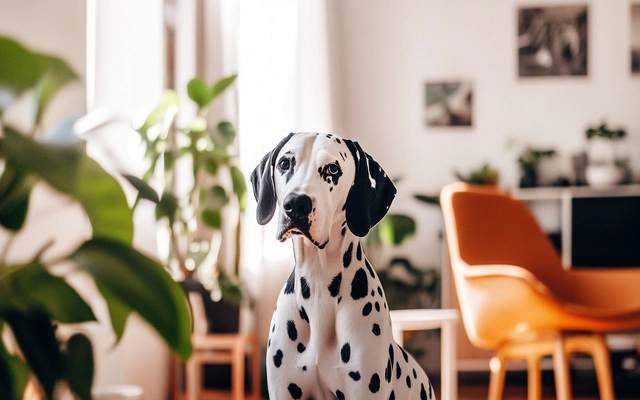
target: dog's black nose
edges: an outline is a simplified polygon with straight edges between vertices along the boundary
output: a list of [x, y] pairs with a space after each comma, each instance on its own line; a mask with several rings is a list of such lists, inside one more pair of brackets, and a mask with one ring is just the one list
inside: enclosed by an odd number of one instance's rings
[[285, 199], [283, 205], [284, 210], [287, 216], [293, 220], [305, 218], [309, 215], [312, 209], [312, 201], [310, 197], [306, 195], [302, 194], [289, 194]]

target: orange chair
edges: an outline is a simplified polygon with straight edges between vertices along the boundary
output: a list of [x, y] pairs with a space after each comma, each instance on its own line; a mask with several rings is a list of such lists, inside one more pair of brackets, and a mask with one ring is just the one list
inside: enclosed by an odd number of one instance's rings
[[528, 399], [535, 400], [541, 399], [540, 358], [552, 354], [558, 400], [571, 399], [571, 388], [568, 369], [568, 359], [572, 353], [590, 353], [594, 360], [601, 399], [614, 399], [609, 354], [603, 336], [604, 332], [634, 329], [640, 327], [640, 269], [607, 268], [603, 269], [564, 269], [559, 256], [525, 204], [494, 187], [456, 183], [446, 186], [441, 193], [441, 203], [452, 269], [464, 327], [472, 343], [477, 347], [496, 350], [491, 362], [490, 400], [501, 399], [504, 384], [506, 361], [513, 359], [525, 359], [528, 363]]

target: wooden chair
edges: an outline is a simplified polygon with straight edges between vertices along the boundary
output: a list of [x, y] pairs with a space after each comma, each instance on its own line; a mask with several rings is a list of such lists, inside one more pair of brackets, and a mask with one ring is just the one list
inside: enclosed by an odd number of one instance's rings
[[464, 327], [472, 343], [477, 347], [496, 350], [491, 363], [490, 400], [501, 399], [504, 384], [506, 361], [513, 359], [528, 360], [529, 400], [541, 400], [540, 358], [547, 355], [553, 355], [557, 399], [565, 400], [571, 399], [571, 388], [568, 367], [568, 359], [572, 353], [588, 353], [593, 356], [601, 399], [609, 400], [614, 398], [609, 355], [602, 333], [640, 328], [640, 268], [611, 268], [565, 269], [557, 252], [526, 206], [498, 188], [455, 183], [445, 187], [441, 194], [441, 203], [452, 269]]
[[216, 398], [216, 396], [207, 395], [204, 390], [202, 384], [203, 365], [208, 364], [231, 364], [231, 400], [245, 400], [245, 356], [249, 357], [251, 362], [252, 392], [247, 398], [254, 400], [261, 400], [260, 371], [260, 351], [256, 333], [238, 333], [212, 334], [208, 333], [208, 326], [202, 298], [199, 292], [189, 292], [189, 300], [193, 316], [194, 327], [192, 340], [194, 349], [192, 355], [185, 365], [185, 400], [196, 400]]

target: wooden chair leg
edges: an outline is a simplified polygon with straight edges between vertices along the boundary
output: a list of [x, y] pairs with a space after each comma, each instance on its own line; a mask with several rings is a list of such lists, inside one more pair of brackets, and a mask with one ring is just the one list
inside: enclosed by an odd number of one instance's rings
[[599, 391], [601, 400], [614, 400], [614, 392], [612, 380], [612, 375], [608, 348], [607, 348], [606, 343], [602, 335], [594, 335], [592, 338], [592, 342], [591, 351], [595, 367]]
[[185, 400], [197, 400], [197, 394], [199, 390], [200, 380], [199, 372], [198, 369], [199, 365], [194, 359], [194, 355], [185, 363]]
[[251, 342], [251, 350], [252, 376], [252, 400], [261, 400], [261, 361], [259, 348], [257, 338], [258, 337], [254, 336]]
[[244, 400], [244, 391], [245, 361], [245, 353], [246, 343], [243, 341], [239, 341], [232, 351], [232, 382], [231, 384], [232, 400]]
[[564, 338], [562, 333], [558, 333], [554, 340], [553, 359], [554, 371], [556, 390], [556, 396], [558, 400], [571, 400], [571, 388], [568, 359], [564, 344]]
[[495, 356], [491, 359], [490, 364], [490, 369], [491, 371], [488, 398], [488, 400], [500, 400], [502, 399], [505, 380], [506, 368], [506, 358], [499, 348]]
[[528, 366], [528, 400], [542, 400], [542, 384], [541, 379], [540, 360], [540, 356], [536, 354], [537, 355], [530, 355], [527, 360]]

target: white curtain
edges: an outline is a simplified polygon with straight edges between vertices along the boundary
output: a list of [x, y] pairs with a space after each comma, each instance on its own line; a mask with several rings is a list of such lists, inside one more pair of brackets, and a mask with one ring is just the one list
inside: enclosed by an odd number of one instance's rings
[[[295, 0], [281, 0], [266, 2], [240, 0], [238, 10], [238, 107], [241, 166], [247, 177], [265, 154], [290, 132], [303, 131], [332, 132], [334, 128], [330, 55], [331, 49], [328, 31], [328, 9], [326, 0], [301, 1]], [[258, 225], [255, 218], [255, 201], [250, 195], [250, 203], [243, 222], [242, 253], [242, 276], [259, 302], [256, 303], [257, 328], [262, 340], [266, 341], [269, 323], [278, 293], [293, 267], [292, 247], [290, 243], [279, 244], [275, 238], [275, 220], [263, 228]]]

